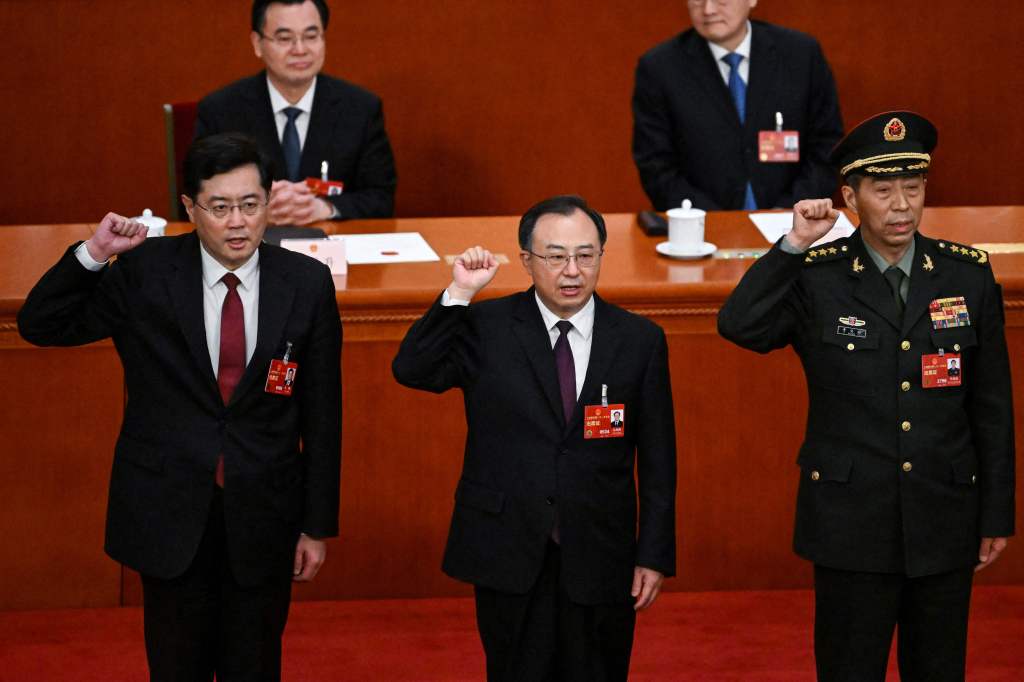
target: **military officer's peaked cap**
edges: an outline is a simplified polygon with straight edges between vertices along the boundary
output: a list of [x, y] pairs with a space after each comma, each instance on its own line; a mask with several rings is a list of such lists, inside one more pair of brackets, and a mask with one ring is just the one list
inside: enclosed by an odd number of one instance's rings
[[933, 124], [922, 116], [909, 111], [893, 111], [878, 114], [859, 124], [842, 139], [831, 152], [830, 160], [844, 178], [852, 173], [875, 177], [919, 174], [927, 172], [931, 159], [931, 153], [937, 143], [938, 133]]

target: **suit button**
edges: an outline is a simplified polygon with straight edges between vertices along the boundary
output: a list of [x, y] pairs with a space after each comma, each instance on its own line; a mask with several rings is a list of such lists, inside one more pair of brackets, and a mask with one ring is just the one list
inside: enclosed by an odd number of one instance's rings
[[901, 348], [903, 351], [907, 351], [910, 349], [911, 345], [909, 341], [905, 340], [901, 342]]
[[554, 497], [548, 496], [550, 497], [546, 497], [545, 501], [547, 505], [552, 506], [550, 505], [554, 505], [555, 501]]
[[953, 347], [955, 352], [959, 352], [961, 348], [960, 345], [961, 344], [954, 344], [954, 346]]
[[911, 429], [911, 422], [909, 421], [903, 421], [901, 425], [902, 430], [905, 432], [909, 432]]
[[907, 473], [911, 472], [913, 467], [911, 462], [907, 461], [902, 464], [902, 470]]
[[850, 343], [846, 345], [847, 350], [851, 351], [855, 350], [855, 345], [852, 343]]
[[911, 387], [911, 385], [909, 381], [903, 381], [901, 384], [901, 390], [905, 392], [909, 391]]
[[820, 478], [820, 472], [816, 470], [811, 472], [810, 476], [812, 481], [818, 481]]

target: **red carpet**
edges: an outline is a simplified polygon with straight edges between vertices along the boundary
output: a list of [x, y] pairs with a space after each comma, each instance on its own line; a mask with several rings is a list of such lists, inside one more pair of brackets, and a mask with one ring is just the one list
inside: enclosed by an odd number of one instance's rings
[[[467, 599], [397, 601], [305, 602], [294, 604], [285, 638], [284, 680], [292, 682], [319, 680], [344, 681], [451, 681], [483, 679], [483, 659], [475, 628], [472, 601]], [[745, 680], [798, 682], [814, 680], [811, 640], [812, 594], [808, 591], [676, 593], [662, 595], [655, 607], [639, 617], [630, 680], [642, 681], [667, 680], [720, 682]], [[140, 609], [126, 608], [20, 612], [0, 612], [0, 679], [4, 682], [79, 682], [144, 681], [146, 677]], [[972, 606], [968, 676], [971, 682], [1019, 682], [1024, 680], [1024, 587], [976, 587]], [[889, 680], [898, 679], [893, 667]]]

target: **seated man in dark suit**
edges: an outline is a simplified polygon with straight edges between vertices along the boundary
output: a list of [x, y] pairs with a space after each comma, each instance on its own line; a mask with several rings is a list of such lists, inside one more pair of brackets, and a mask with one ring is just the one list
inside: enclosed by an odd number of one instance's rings
[[[376, 95], [355, 85], [320, 73], [326, 53], [325, 33], [330, 13], [324, 0], [254, 0], [251, 39], [256, 56], [264, 61], [267, 71], [236, 82], [203, 98], [199, 103], [195, 139], [214, 133], [237, 131], [252, 135], [276, 163], [269, 210], [269, 223], [276, 225], [302, 225], [327, 219], [384, 218], [393, 216], [396, 175], [392, 151], [385, 128], [381, 101]], [[327, 178], [344, 184], [341, 194], [318, 195], [305, 184], [305, 178], [321, 178], [325, 163]]]
[[[338, 534], [340, 455], [340, 324], [330, 270], [313, 259], [263, 243], [271, 178], [269, 161], [251, 138], [234, 132], [194, 142], [185, 160], [185, 204], [196, 231], [180, 236], [146, 239], [146, 227], [110, 212], [87, 241], [72, 246], [31, 291], [18, 317], [19, 332], [36, 345], [71, 346], [112, 338], [123, 365], [127, 397], [110, 480], [105, 547], [108, 555], [142, 574], [146, 649], [152, 681], [279, 680], [282, 635], [288, 614], [292, 581], [311, 581], [326, 558], [325, 538]], [[287, 369], [293, 369], [293, 383], [281, 387]]]
[[[522, 293], [482, 302], [473, 301], [498, 272], [497, 258], [479, 246], [468, 249], [454, 261], [452, 282], [426, 314], [411, 327], [392, 366], [396, 379], [405, 386], [436, 392], [458, 387], [464, 393], [468, 434], [443, 568], [448, 575], [475, 585], [477, 621], [487, 660], [487, 680], [627, 680], [636, 612], [650, 605], [675, 569], [675, 434], [665, 335], [660, 326], [606, 302], [595, 293], [606, 236], [604, 219], [580, 198], [568, 196], [541, 201], [522, 217], [519, 232], [522, 263], [535, 285]], [[608, 421], [608, 409], [631, 410], [629, 428], [603, 431], [593, 424]]]
[[[642, 56], [637, 65], [633, 98], [633, 156], [645, 191], [657, 211], [678, 207], [685, 198], [704, 210], [729, 210], [784, 207], [789, 209], [798, 199], [833, 195], [837, 183], [828, 161], [829, 151], [844, 133], [833, 76], [817, 41], [808, 35], [748, 18], [757, 0], [690, 0], [687, 4], [694, 27], [658, 45]], [[773, 162], [761, 157], [760, 132], [777, 130], [781, 115], [781, 129], [798, 133], [798, 161]], [[791, 149], [795, 140], [789, 134], [775, 139], [775, 150]]]

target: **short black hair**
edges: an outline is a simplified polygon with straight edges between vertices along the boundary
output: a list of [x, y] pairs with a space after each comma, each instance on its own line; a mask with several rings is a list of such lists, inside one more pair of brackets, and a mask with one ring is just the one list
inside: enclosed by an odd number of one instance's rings
[[[266, 20], [266, 12], [269, 5], [277, 3], [278, 4], [288, 5], [303, 4], [306, 0], [254, 0], [252, 7], [251, 20], [251, 26], [253, 31], [261, 34]], [[324, 0], [311, 0], [316, 7], [320, 16], [323, 30], [327, 30], [330, 14], [329, 8]]]
[[262, 150], [253, 138], [243, 133], [232, 132], [208, 136], [193, 142], [186, 155], [183, 168], [184, 180], [184, 194], [194, 201], [198, 195], [202, 181], [250, 164], [256, 165], [260, 176], [260, 184], [269, 195], [273, 179], [273, 169], [271, 160]]
[[525, 251], [530, 249], [533, 231], [538, 220], [545, 215], [554, 214], [565, 216], [570, 216], [577, 211], [581, 211], [591, 219], [597, 229], [602, 248], [607, 240], [607, 233], [604, 219], [600, 213], [588, 205], [584, 199], [577, 195], [559, 195], [544, 200], [529, 208], [520, 220], [518, 236], [520, 248]]

